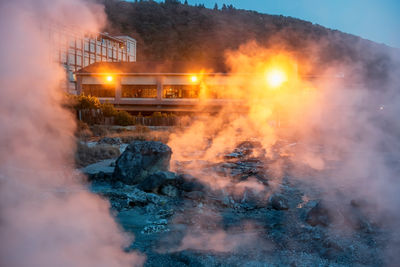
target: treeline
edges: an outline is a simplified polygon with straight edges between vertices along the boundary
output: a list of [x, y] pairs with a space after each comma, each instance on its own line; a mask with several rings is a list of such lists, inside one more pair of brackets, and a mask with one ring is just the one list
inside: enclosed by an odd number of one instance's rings
[[361, 63], [359, 73], [364, 77], [381, 80], [385, 76], [392, 63], [388, 53], [392, 53], [395, 49], [335, 30], [331, 30], [309, 22], [290, 17], [262, 14], [257, 12], [236, 9], [232, 5], [219, 7], [215, 5], [213, 9], [206, 8], [202, 5], [193, 6], [174, 0], [167, 0], [161, 3], [153, 1], [139, 1], [129, 2], [117, 0], [98, 0], [104, 3], [108, 21], [105, 31], [115, 34], [131, 35], [138, 40], [137, 60], [165, 61], [163, 60], [178, 61], [195, 60], [201, 62], [207, 62], [219, 67], [224, 64], [224, 51], [237, 48], [242, 44], [252, 40], [266, 46], [278, 46], [283, 49], [297, 52], [298, 56], [310, 59], [318, 69], [322, 69], [325, 64], [339, 63]]

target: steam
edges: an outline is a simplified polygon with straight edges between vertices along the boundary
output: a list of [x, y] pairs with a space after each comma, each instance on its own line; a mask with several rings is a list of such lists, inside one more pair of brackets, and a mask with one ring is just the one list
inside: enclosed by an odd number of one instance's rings
[[[312, 82], [296, 75], [296, 64], [301, 71], [319, 68], [311, 64], [318, 61], [311, 54], [308, 60], [296, 56], [290, 51], [286, 51], [280, 47], [266, 48], [253, 42], [241, 46], [237, 51], [228, 51], [226, 55], [227, 63], [232, 73], [238, 75], [230, 79], [226, 94], [242, 100], [248, 108], [247, 112], [239, 114], [234, 105], [227, 105], [216, 115], [196, 121], [191, 127], [171, 136], [169, 143], [174, 152], [173, 159], [179, 163], [176, 169], [185, 161], [187, 171], [215, 190], [226, 190], [233, 195], [243, 195], [244, 190], [239, 189], [244, 186], [230, 177], [222, 176], [211, 169], [201, 172], [206, 164], [221, 164], [224, 156], [245, 140], [257, 140], [259, 155], [264, 155], [265, 168], [271, 171], [268, 179], [277, 181], [268, 193], [258, 189], [257, 180], [246, 184], [246, 188], [252, 190], [255, 194], [267, 196], [279, 190], [279, 180], [286, 174], [307, 183], [312, 183], [321, 189], [321, 196], [338, 206], [348, 206], [352, 198], [368, 202], [366, 209], [372, 221], [395, 231], [394, 225], [400, 222], [397, 212], [400, 207], [400, 200], [397, 193], [400, 189], [400, 181], [398, 175], [400, 133], [396, 116], [399, 111], [399, 66], [398, 55], [390, 55], [378, 50], [364, 53], [374, 53], [388, 59], [379, 71], [386, 74], [373, 80], [362, 78], [367, 71], [365, 66], [347, 62], [326, 66]], [[266, 71], [275, 66], [284, 70], [290, 78], [280, 89], [274, 89], [267, 85], [265, 79]], [[274, 149], [277, 144], [289, 157], [292, 168], [288, 171], [282, 161], [277, 160]], [[319, 44], [309, 43], [309, 51], [319, 51]], [[277, 127], [277, 114], [279, 114], [280, 127]], [[198, 240], [197, 245], [200, 250], [203, 244]], [[207, 87], [203, 85], [203, 90], [207, 91]], [[306, 186], [303, 190], [308, 194]], [[245, 73], [250, 75], [239, 75]]]
[[48, 28], [54, 24], [64, 25], [82, 32], [96, 32], [104, 20], [104, 14], [100, 7], [88, 1], [74, 0], [37, 1], [19, 0], [17, 1], [0, 1], [0, 32], [2, 40], [0, 55], [2, 59], [0, 77], [0, 214], [1, 218], [0, 235], [1, 240], [0, 255], [2, 266], [130, 266], [143, 263], [143, 256], [125, 253], [123, 249], [132, 239], [123, 234], [109, 213], [109, 203], [90, 193], [80, 182], [83, 178], [75, 173], [72, 162], [75, 144], [73, 134], [75, 126], [73, 115], [62, 107], [64, 94], [60, 87], [65, 80], [65, 71], [56, 63], [52, 61], [54, 57], [50, 45]]

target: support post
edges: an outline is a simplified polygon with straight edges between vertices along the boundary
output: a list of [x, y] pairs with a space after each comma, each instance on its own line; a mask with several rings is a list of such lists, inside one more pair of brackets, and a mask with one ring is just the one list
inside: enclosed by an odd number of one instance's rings
[[116, 77], [115, 82], [115, 101], [118, 105], [121, 99], [121, 79], [120, 77]]
[[161, 102], [162, 98], [163, 82], [163, 77], [159, 77], [157, 80], [157, 101], [160, 102]]

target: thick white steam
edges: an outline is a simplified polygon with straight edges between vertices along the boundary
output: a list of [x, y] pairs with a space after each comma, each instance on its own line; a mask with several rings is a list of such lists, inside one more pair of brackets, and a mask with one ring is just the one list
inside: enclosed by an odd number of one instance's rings
[[143, 261], [143, 257], [122, 250], [132, 239], [123, 234], [109, 213], [109, 203], [99, 197], [88, 192], [84, 186], [78, 182], [79, 176], [75, 174], [72, 162], [75, 145], [73, 134], [75, 126], [73, 115], [62, 107], [63, 91], [59, 88], [65, 77], [65, 73], [61, 66], [54, 62], [49, 43], [49, 24], [56, 23], [82, 31], [97, 31], [105, 17], [101, 7], [87, 1], [75, 0], [14, 0], [0, 2], [0, 32], [1, 38], [0, 59], [0, 202], [0, 252], [1, 266], [125, 266], [140, 265]]

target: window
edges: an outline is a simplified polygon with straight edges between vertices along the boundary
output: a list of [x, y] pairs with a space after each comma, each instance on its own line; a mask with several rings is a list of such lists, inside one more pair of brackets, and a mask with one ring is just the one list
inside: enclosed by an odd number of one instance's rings
[[164, 85], [163, 88], [163, 98], [198, 98], [199, 94], [199, 89], [200, 89], [198, 85]]
[[96, 63], [95, 62], [95, 58], [94, 54], [90, 54], [90, 64]]
[[90, 45], [90, 52], [95, 53], [95, 44], [91, 42]]
[[135, 53], [135, 45], [132, 43], [130, 43], [131, 48], [130, 49], [130, 55], [132, 55], [132, 57]]
[[74, 65], [75, 63], [75, 55], [70, 53], [68, 55], [68, 64]]
[[76, 60], [76, 64], [79, 66], [83, 65], [82, 64], [82, 56], [78, 55], [77, 54]]
[[89, 65], [89, 58], [90, 57], [86, 56], [84, 58], [84, 67], [85, 67]]
[[156, 98], [157, 96], [157, 85], [155, 84], [150, 84], [148, 85], [122, 85], [121, 88], [121, 94], [122, 98]]
[[96, 84], [83, 84], [82, 87], [83, 94], [98, 97], [115, 97], [115, 89], [114, 85]]
[[84, 45], [84, 49], [85, 51], [89, 51], [89, 45], [88, 41], [85, 41]]

